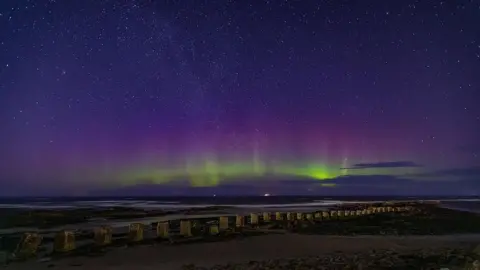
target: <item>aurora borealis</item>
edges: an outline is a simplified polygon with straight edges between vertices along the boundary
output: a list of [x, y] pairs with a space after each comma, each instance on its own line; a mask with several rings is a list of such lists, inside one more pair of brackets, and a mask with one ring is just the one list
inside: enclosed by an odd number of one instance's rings
[[300, 190], [311, 192], [346, 186], [383, 186], [393, 189], [405, 181], [410, 185], [406, 190], [434, 190], [461, 193], [479, 188], [480, 110], [478, 105], [480, 86], [480, 4], [476, 1], [367, 1], [360, 4], [355, 1], [192, 1], [105, 0], [99, 1], [6, 0], [0, 4], [0, 195], [45, 194], [84, 195], [92, 191], [148, 184], [163, 186], [185, 184], [194, 188], [240, 184], [252, 190], [282, 192], [287, 188], [277, 183], [278, 179], [286, 179]]

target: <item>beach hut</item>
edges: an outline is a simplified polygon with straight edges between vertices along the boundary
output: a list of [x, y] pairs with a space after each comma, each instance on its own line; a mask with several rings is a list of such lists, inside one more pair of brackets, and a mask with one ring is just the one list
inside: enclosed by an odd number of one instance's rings
[[263, 215], [263, 221], [266, 222], [270, 222], [271, 218], [270, 213], [268, 212], [264, 212]]
[[219, 226], [215, 225], [211, 225], [209, 228], [209, 233], [212, 235], [218, 235], [219, 233]]
[[244, 227], [245, 223], [245, 217], [242, 215], [237, 215], [236, 218], [236, 226], [237, 228]]
[[250, 216], [250, 224], [253, 225], [257, 225], [259, 222], [258, 215], [254, 213], [251, 213]]
[[362, 214], [362, 210], [356, 210], [355, 216], [356, 215], [357, 216], [361, 216]]
[[330, 217], [330, 213], [327, 211], [322, 211], [322, 219], [329, 219]]
[[283, 216], [281, 212], [276, 212], [275, 219], [276, 221], [280, 221], [283, 220]]
[[304, 217], [304, 213], [298, 212], [297, 215], [297, 220], [303, 220]]
[[129, 231], [128, 238], [129, 242], [138, 242], [143, 240], [144, 236], [144, 224], [140, 223], [131, 223], [129, 227]]
[[158, 222], [157, 225], [156, 229], [157, 233], [157, 237], [162, 238], [169, 238], [169, 222], [167, 221], [165, 222]]
[[37, 233], [24, 233], [20, 240], [14, 253], [17, 258], [26, 258], [35, 256], [37, 251], [40, 246], [41, 242], [43, 238]]
[[322, 213], [320, 212], [315, 212], [314, 217], [316, 220], [320, 220], [322, 217]]
[[180, 235], [184, 236], [185, 237], [191, 237], [192, 235], [192, 228], [191, 221], [189, 220], [181, 220], [180, 223]]
[[112, 228], [109, 226], [102, 226], [94, 229], [94, 240], [95, 244], [99, 246], [103, 246], [108, 245], [112, 243]]
[[228, 230], [229, 226], [229, 221], [228, 217], [223, 216], [219, 218], [219, 229], [222, 230]]
[[307, 213], [306, 215], [306, 219], [310, 221], [314, 220], [313, 219], [313, 214], [311, 213]]
[[288, 212], [286, 215], [287, 222], [288, 221], [293, 221], [294, 219], [294, 217], [292, 213]]
[[330, 218], [333, 219], [337, 217], [337, 211], [330, 211]]
[[75, 249], [75, 236], [73, 231], [63, 230], [55, 234], [54, 241], [54, 251], [57, 252], [67, 252], [71, 251]]

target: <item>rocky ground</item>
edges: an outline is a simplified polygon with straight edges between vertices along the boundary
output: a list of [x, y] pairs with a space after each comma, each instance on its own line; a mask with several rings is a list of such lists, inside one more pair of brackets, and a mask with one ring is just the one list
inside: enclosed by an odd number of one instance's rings
[[429, 205], [419, 205], [416, 210], [412, 212], [396, 213], [382, 213], [371, 215], [356, 217], [348, 217], [332, 220], [311, 223], [307, 222], [301, 222], [290, 228], [294, 232], [305, 234], [340, 235], [442, 235], [455, 234], [480, 233], [480, 215], [474, 213], [464, 212], [436, 207]]
[[153, 209], [149, 210], [137, 208], [121, 207], [99, 208], [84, 208], [62, 209], [28, 209], [6, 208], [0, 208], [0, 216], [3, 216], [0, 220], [0, 229], [16, 228], [21, 227], [33, 227], [41, 229], [47, 229], [65, 225], [69, 225], [83, 223], [93, 219], [102, 220], [116, 220], [131, 219], [151, 217], [158, 217], [175, 214], [182, 214], [189, 215], [212, 211], [217, 211], [227, 209], [229, 207], [213, 206], [211, 207], [197, 208], [174, 210], [169, 210]]
[[11, 264], [6, 267], [12, 270], [45, 270], [49, 269], [82, 270], [96, 269], [109, 270], [149, 270], [158, 269], [167, 270], [190, 269], [194, 270], [203, 269], [325, 269], [433, 269], [438, 270], [443, 268], [469, 270], [478, 258], [474, 249], [480, 242], [480, 235], [422, 236], [336, 236], [289, 234], [278, 234], [252, 237], [230, 241], [210, 242], [200, 242], [181, 245], [144, 245], [132, 247], [112, 248], [107, 252], [100, 253], [95, 256], [75, 256], [40, 258]]
[[[279, 221], [264, 222], [260, 216], [260, 225], [238, 230], [234, 233], [223, 233], [213, 236], [209, 234], [207, 223], [218, 222], [218, 218], [209, 218], [197, 219], [193, 222], [192, 231], [194, 237], [178, 238], [179, 221], [171, 221], [170, 227], [173, 237], [169, 240], [155, 239], [155, 225], [147, 227], [144, 233], [145, 239], [133, 245], [127, 242], [126, 233], [114, 234], [114, 242], [100, 252], [92, 243], [79, 243], [93, 237], [91, 231], [76, 234], [77, 247], [73, 251], [63, 254], [51, 253], [47, 247], [51, 248], [53, 240], [52, 236], [45, 236], [37, 253], [37, 262], [34, 257], [25, 262], [19, 262], [17, 257], [9, 266], [18, 269], [38, 269], [49, 268], [63, 264], [66, 269], [74, 265], [77, 270], [100, 266], [103, 270], [112, 269], [158, 269], [147, 267], [151, 265], [163, 269], [178, 269], [186, 262], [192, 262], [183, 269], [439, 269], [443, 267], [451, 269], [463, 269], [478, 259], [470, 246], [480, 244], [480, 215], [441, 208], [431, 205], [416, 205], [415, 211], [395, 213], [377, 213], [372, 215], [334, 218], [311, 221], [305, 220], [289, 222]], [[1, 238], [0, 251], [11, 251], [15, 249], [19, 235]], [[230, 227], [235, 228], [235, 220], [232, 216]], [[399, 246], [408, 245], [408, 250], [397, 249]], [[456, 245], [466, 239], [469, 245]], [[162, 253], [161, 260], [155, 259]], [[45, 260], [49, 263], [37, 263]], [[137, 263], [140, 257], [144, 257]]]
[[366, 269], [370, 270], [383, 269], [413, 270], [426, 269], [448, 269], [452, 270], [457, 269], [475, 269], [475, 267], [480, 267], [479, 255], [472, 250], [466, 249], [458, 249], [445, 248], [441, 249], [425, 249], [413, 250], [409, 252], [397, 252], [393, 250], [373, 250], [366, 252], [351, 253], [351, 254], [339, 252], [320, 256], [315, 256], [258, 261], [251, 261], [239, 264], [232, 264], [218, 265], [211, 267], [198, 267], [192, 264], [183, 266], [183, 270], [237, 270], [244, 269], [248, 270], [273, 269], [297, 270], [318, 269]]

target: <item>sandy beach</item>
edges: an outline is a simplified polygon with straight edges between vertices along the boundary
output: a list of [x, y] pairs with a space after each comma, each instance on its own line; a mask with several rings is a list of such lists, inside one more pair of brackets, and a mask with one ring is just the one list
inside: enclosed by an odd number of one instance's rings
[[81, 270], [85, 269], [120, 270], [141, 270], [160, 269], [165, 270], [182, 269], [183, 265], [192, 264], [198, 267], [210, 267], [218, 264], [241, 263], [252, 261], [295, 257], [316, 256], [335, 252], [348, 253], [353, 253], [388, 249], [397, 252], [412, 252], [423, 249], [460, 248], [471, 248], [480, 242], [480, 235], [420, 236], [358, 236], [352, 237], [340, 236], [302, 235], [287, 233], [289, 234], [266, 235], [241, 239], [233, 241], [191, 244], [183, 245], [160, 245], [140, 246], [132, 248], [116, 248], [99, 257], [69, 257], [62, 259], [41, 262], [33, 261], [9, 265], [8, 269], [16, 270], [45, 269], [71, 269]]

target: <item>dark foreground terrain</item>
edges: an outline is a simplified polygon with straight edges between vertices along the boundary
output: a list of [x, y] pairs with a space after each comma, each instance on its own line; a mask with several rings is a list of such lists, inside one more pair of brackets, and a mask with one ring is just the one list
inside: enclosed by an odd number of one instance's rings
[[101, 254], [85, 256], [68, 256], [61, 258], [46, 258], [8, 265], [8, 269], [23, 270], [44, 270], [51, 269], [84, 270], [92, 269], [113, 270], [147, 270], [160, 269], [164, 270], [183, 269], [346, 269], [439, 269], [446, 267], [450, 269], [469, 269], [478, 258], [475, 248], [480, 241], [480, 235], [448, 236], [339, 236], [305, 235], [286, 233], [243, 238], [234, 241], [198, 242], [181, 245], [172, 245], [154, 244], [131, 247], [112, 248]]
[[[51, 253], [53, 235], [45, 234], [37, 257], [21, 262], [15, 259], [8, 264], [10, 269], [45, 269], [55, 267], [55, 269], [129, 269], [244, 269], [438, 269], [445, 267], [452, 269], [466, 269], [473, 266], [475, 260], [480, 259], [475, 249], [480, 242], [480, 217], [476, 214], [440, 208], [430, 204], [416, 204], [412, 211], [402, 212], [376, 213], [371, 215], [323, 218], [314, 220], [278, 221], [263, 221], [260, 215], [260, 225], [250, 227], [248, 216], [245, 228], [235, 229], [235, 217], [229, 219], [231, 230], [214, 235], [210, 235], [209, 227], [219, 221], [215, 218], [205, 218], [192, 220], [192, 237], [179, 237], [179, 220], [170, 220], [171, 236], [168, 240], [155, 239], [156, 223], [146, 225], [144, 234], [145, 239], [134, 244], [128, 243], [126, 231], [114, 233], [113, 244], [100, 248], [93, 245], [93, 232], [86, 230], [77, 230], [76, 235], [77, 244], [75, 250], [62, 254]], [[19, 235], [3, 235], [2, 250], [8, 253], [14, 252]], [[365, 206], [349, 206], [350, 209]], [[83, 211], [81, 215], [88, 216]]]
[[250, 261], [245, 263], [218, 265], [211, 267], [196, 266], [193, 264], [182, 266], [186, 270], [200, 270], [207, 269], [211, 270], [250, 269], [283, 269], [287, 270], [294, 269], [395, 269], [399, 270], [438, 269], [447, 268], [452, 270], [455, 269], [473, 269], [476, 265], [480, 266], [479, 255], [475, 253], [473, 249], [465, 248], [435, 248], [400, 251], [393, 249], [386, 249], [347, 253], [339, 251], [317, 256], [311, 256], [292, 258], [274, 259], [258, 261]]

